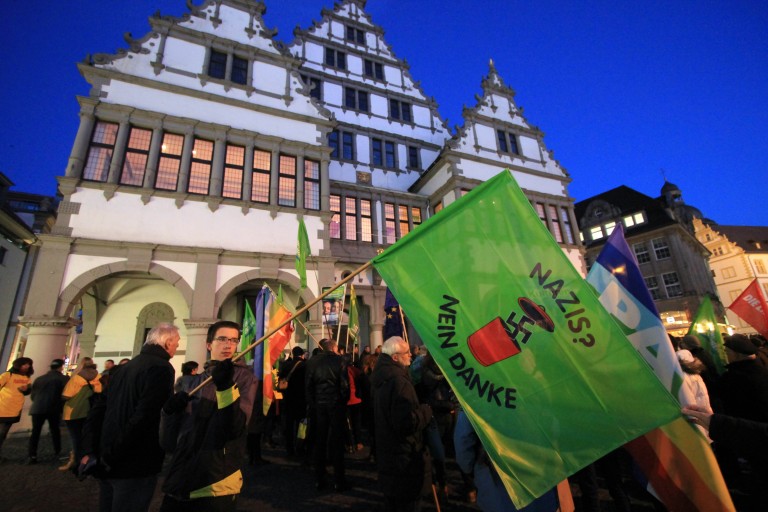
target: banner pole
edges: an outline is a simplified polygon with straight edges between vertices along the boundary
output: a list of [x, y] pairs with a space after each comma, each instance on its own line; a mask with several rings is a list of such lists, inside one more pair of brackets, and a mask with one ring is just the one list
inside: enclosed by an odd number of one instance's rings
[[[359, 267], [338, 283], [321, 294], [312, 301], [297, 310], [295, 314], [285, 320], [269, 332], [257, 340], [253, 342], [241, 352], [235, 355], [230, 359], [234, 362], [238, 360], [255, 347], [261, 344], [267, 339], [277, 332], [294, 319], [308, 310], [334, 291], [348, 282], [352, 280], [355, 276], [369, 268], [372, 264], [372, 259]], [[210, 376], [197, 386], [188, 392], [190, 396], [197, 392], [213, 380]]]

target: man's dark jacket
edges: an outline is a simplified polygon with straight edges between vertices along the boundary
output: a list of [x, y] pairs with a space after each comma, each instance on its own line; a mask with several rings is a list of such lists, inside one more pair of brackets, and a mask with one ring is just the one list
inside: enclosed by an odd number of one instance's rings
[[750, 420], [768, 423], [768, 370], [761, 365], [755, 358], [733, 362], [727, 365], [727, 370], [721, 377], [721, 384], [722, 396], [726, 414], [733, 416]]
[[62, 414], [63, 405], [62, 392], [69, 378], [56, 370], [51, 370], [47, 373], [39, 377], [33, 382], [31, 390], [31, 396], [32, 404], [29, 411], [29, 415], [39, 415]]
[[405, 500], [416, 500], [430, 480], [430, 469], [426, 456], [423, 438], [423, 433], [432, 416], [429, 406], [419, 404], [418, 398], [407, 369], [396, 362], [388, 355], [382, 353], [379, 357], [371, 377], [371, 384], [373, 400], [376, 442], [376, 453], [380, 485], [385, 496], [395, 496]]
[[346, 368], [342, 357], [334, 352], [323, 351], [310, 358], [306, 365], [305, 387], [307, 404], [310, 408], [325, 407], [331, 407], [339, 405], [345, 405], [348, 399], [349, 388]]
[[103, 398], [91, 408], [86, 426], [85, 453], [94, 453], [94, 446], [100, 447], [96, 453], [109, 470], [103, 476], [107, 478], [136, 478], [150, 476], [160, 472], [164, 457], [164, 452], [159, 443], [159, 429], [161, 408], [173, 393], [175, 370], [169, 362], [170, 356], [162, 346], [145, 344], [139, 355], [124, 365], [114, 367], [111, 373], [109, 386]]

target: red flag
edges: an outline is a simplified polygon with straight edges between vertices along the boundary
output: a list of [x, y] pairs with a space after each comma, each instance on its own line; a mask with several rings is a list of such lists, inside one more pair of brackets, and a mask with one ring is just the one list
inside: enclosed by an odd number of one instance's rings
[[768, 306], [757, 279], [756, 278], [728, 308], [735, 313], [755, 329], [761, 335], [768, 338]]

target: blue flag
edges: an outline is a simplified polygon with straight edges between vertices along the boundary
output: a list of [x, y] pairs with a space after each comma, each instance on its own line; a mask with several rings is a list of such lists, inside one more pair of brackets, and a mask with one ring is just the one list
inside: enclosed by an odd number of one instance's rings
[[[265, 285], [259, 292], [255, 301], [254, 315], [256, 320], [255, 339], [259, 339], [263, 337], [266, 332], [265, 311], [267, 301], [271, 296], [269, 288]], [[254, 363], [253, 368], [254, 374], [258, 380], [262, 380], [263, 364], [263, 350], [264, 344], [262, 343], [254, 348], [253, 361]]]
[[403, 322], [400, 305], [389, 289], [388, 287], [386, 291], [384, 310], [385, 308], [385, 319], [383, 331], [383, 338], [385, 341], [392, 336], [403, 336]]

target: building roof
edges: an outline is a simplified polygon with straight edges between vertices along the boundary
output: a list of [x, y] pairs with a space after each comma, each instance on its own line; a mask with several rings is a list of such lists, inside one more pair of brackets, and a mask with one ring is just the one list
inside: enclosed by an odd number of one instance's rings
[[762, 253], [768, 253], [768, 227], [762, 226], [745, 226], [723, 225], [716, 225], [712, 228], [717, 231], [729, 240], [747, 252], [753, 253], [757, 252]]

